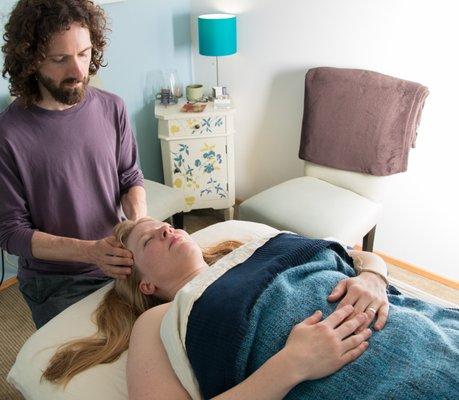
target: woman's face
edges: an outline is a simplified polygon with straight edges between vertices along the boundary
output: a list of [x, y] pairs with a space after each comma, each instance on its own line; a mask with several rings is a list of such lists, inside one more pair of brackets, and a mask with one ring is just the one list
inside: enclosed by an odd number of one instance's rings
[[141, 278], [139, 285], [140, 290], [145, 294], [153, 294], [165, 299], [172, 299], [176, 292], [205, 265], [200, 248], [184, 230], [175, 229], [166, 223], [154, 220], [147, 220], [137, 224], [132, 231], [127, 240], [127, 248], [132, 251], [134, 258], [134, 268], [138, 268]]

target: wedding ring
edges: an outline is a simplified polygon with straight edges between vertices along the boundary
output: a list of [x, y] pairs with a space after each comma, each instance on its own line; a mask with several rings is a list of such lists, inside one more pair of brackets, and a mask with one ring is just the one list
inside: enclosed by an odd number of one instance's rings
[[375, 315], [376, 313], [376, 309], [372, 308], [373, 307], [369, 307], [366, 309], [372, 311]]

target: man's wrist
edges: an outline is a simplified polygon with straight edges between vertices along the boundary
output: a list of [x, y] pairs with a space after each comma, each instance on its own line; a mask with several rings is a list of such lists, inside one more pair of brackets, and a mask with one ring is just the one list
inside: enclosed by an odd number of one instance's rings
[[81, 259], [81, 262], [91, 264], [95, 263], [91, 255], [90, 249], [93, 247], [96, 241], [84, 240], [78, 240], [77, 243], [76, 248], [79, 255]]
[[146, 212], [139, 212], [135, 213], [132, 213], [128, 219], [134, 221], [134, 222], [142, 218], [146, 217]]
[[130, 220], [135, 221], [143, 217], [147, 216], [146, 192], [143, 186], [138, 186], [136, 185], [131, 187], [128, 191], [122, 195], [121, 200], [123, 210], [126, 217]]

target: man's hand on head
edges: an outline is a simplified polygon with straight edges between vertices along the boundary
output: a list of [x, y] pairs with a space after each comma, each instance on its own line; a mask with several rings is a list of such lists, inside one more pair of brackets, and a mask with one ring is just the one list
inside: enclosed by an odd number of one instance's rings
[[113, 236], [109, 236], [100, 240], [92, 241], [89, 247], [89, 255], [91, 262], [97, 265], [103, 271], [105, 275], [118, 279], [125, 279], [131, 273], [131, 269], [133, 265], [133, 257], [131, 252], [123, 247], [121, 243]]

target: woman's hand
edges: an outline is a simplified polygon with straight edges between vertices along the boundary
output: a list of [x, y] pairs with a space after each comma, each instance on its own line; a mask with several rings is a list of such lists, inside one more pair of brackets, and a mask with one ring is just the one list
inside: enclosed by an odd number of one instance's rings
[[376, 274], [369, 272], [363, 272], [355, 277], [341, 280], [333, 290], [328, 298], [329, 302], [335, 302], [342, 298], [337, 307], [337, 311], [347, 305], [354, 305], [354, 312], [350, 317], [363, 312], [367, 314], [368, 318], [366, 323], [356, 331], [356, 333], [368, 327], [377, 316], [374, 326], [374, 330], [381, 330], [384, 326], [388, 317], [389, 304], [386, 289], [386, 285], [383, 279]]
[[360, 313], [345, 321], [355, 311], [352, 306], [348, 305], [335, 311], [322, 321], [322, 313], [318, 311], [300, 323], [294, 326], [287, 340], [285, 347], [281, 351], [285, 365], [292, 375], [297, 384], [305, 380], [318, 379], [329, 375], [337, 371], [347, 364], [358, 358], [368, 347], [367, 339], [371, 336], [371, 329], [366, 329], [355, 335], [351, 334], [367, 320], [366, 314]]

